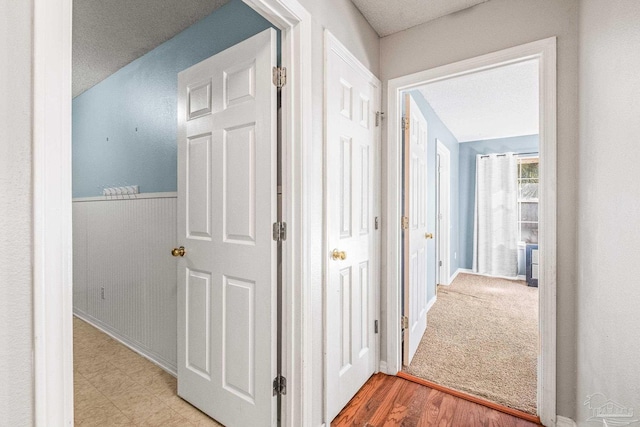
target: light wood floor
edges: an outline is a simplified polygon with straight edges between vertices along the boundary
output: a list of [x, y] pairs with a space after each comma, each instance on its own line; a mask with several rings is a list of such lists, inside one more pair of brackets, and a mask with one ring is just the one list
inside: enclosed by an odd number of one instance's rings
[[80, 319], [74, 318], [74, 380], [75, 426], [156, 426], [161, 427], [222, 426], [177, 396], [175, 378], [147, 360]]
[[413, 426], [464, 427], [486, 426], [497, 427], [535, 427], [536, 424], [490, 409], [486, 407], [401, 378], [382, 374], [375, 374], [364, 386], [334, 420], [331, 427], [360, 426], [372, 427], [377, 426], [398, 426], [409, 427]]

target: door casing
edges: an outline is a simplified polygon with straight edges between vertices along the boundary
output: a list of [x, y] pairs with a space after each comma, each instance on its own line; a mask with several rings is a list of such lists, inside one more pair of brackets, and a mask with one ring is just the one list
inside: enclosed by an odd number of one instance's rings
[[538, 363], [538, 414], [544, 425], [555, 425], [556, 417], [556, 234], [557, 144], [556, 128], [557, 124], [556, 61], [556, 36], [537, 41], [389, 80], [387, 84], [387, 113], [386, 156], [386, 181], [383, 185], [383, 199], [385, 203], [387, 225], [383, 246], [383, 263], [386, 267], [383, 289], [387, 315], [383, 330], [386, 340], [386, 348], [382, 349], [385, 373], [396, 375], [402, 369], [401, 338], [401, 255], [401, 182], [402, 141], [400, 132], [402, 92], [433, 82], [528, 60], [537, 60], [539, 65], [540, 146], [541, 178], [540, 216], [541, 220], [539, 235], [541, 267], [539, 295], [539, 325], [540, 347]]
[[[446, 146], [438, 139], [436, 139], [436, 149], [439, 160], [437, 163], [437, 182], [436, 186], [437, 196], [437, 213], [436, 242], [436, 258], [437, 284], [450, 285], [450, 225], [451, 221], [450, 214], [451, 199], [450, 188], [450, 152]], [[438, 264], [442, 261], [442, 267]]]
[[[33, 156], [34, 270], [33, 281], [35, 422], [37, 426], [55, 425], [73, 426], [72, 302], [71, 175], [71, 60], [72, 0], [34, 0], [33, 14]], [[242, 0], [281, 30], [282, 66], [288, 69], [288, 81], [282, 90], [282, 218], [289, 225], [287, 240], [283, 248], [283, 371], [288, 380], [288, 391], [283, 401], [282, 424], [288, 426], [311, 425], [313, 400], [311, 384], [313, 380], [311, 360], [312, 343], [310, 291], [305, 287], [310, 273], [311, 233], [309, 209], [313, 172], [310, 148], [312, 144], [312, 51], [311, 16], [298, 0]]]

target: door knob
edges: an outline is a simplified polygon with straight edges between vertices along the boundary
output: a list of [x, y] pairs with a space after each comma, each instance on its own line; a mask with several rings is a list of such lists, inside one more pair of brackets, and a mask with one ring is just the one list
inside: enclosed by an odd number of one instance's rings
[[179, 248], [174, 248], [171, 252], [172, 256], [177, 257], [182, 257], [184, 256], [186, 252], [184, 246], [180, 246]]
[[345, 260], [346, 258], [346, 252], [342, 251], [338, 251], [338, 249], [334, 249], [331, 255], [333, 260]]
[[433, 233], [425, 233], [425, 238], [428, 239], [433, 239]]

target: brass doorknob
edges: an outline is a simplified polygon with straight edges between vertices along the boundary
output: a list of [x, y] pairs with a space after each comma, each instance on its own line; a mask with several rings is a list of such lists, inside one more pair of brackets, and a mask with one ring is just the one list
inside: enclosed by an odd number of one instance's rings
[[177, 257], [183, 257], [185, 254], [186, 253], [185, 248], [184, 246], [180, 246], [179, 248], [174, 248], [171, 252], [172, 256]]
[[433, 239], [433, 233], [425, 233], [425, 238], [428, 239]]
[[342, 251], [337, 250], [339, 249], [334, 249], [331, 255], [333, 260], [345, 260], [346, 258], [346, 252]]

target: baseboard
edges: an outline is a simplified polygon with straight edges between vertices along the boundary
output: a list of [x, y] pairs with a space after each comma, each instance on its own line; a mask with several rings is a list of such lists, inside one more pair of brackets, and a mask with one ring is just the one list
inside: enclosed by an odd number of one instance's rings
[[517, 280], [524, 281], [526, 281], [526, 276], [524, 275], [518, 275], [517, 278]]
[[461, 268], [456, 271], [456, 275], [459, 273], [474, 275], [479, 276], [495, 278], [509, 280], [515, 281], [520, 280], [524, 280], [519, 277], [525, 277], [523, 276], [510, 277], [506, 276], [498, 276], [486, 274], [479, 273], [474, 271], [470, 269], [465, 269]]
[[156, 365], [175, 377], [177, 377], [177, 367], [171, 363], [141, 347], [140, 345], [132, 341], [121, 335], [115, 330], [99, 320], [81, 311], [74, 308], [73, 315], [93, 326], [138, 354]]
[[386, 375], [387, 371], [387, 365], [386, 361], [379, 360], [379, 372], [385, 373]]
[[456, 278], [461, 271], [461, 269], [457, 269], [450, 277], [448, 282], [449, 286]]
[[426, 309], [427, 312], [429, 312], [429, 311], [432, 307], [436, 301], [437, 299], [437, 295], [435, 295], [428, 303]]
[[577, 427], [577, 426], [576, 422], [572, 419], [565, 417], [557, 415], [556, 418], [556, 427]]

